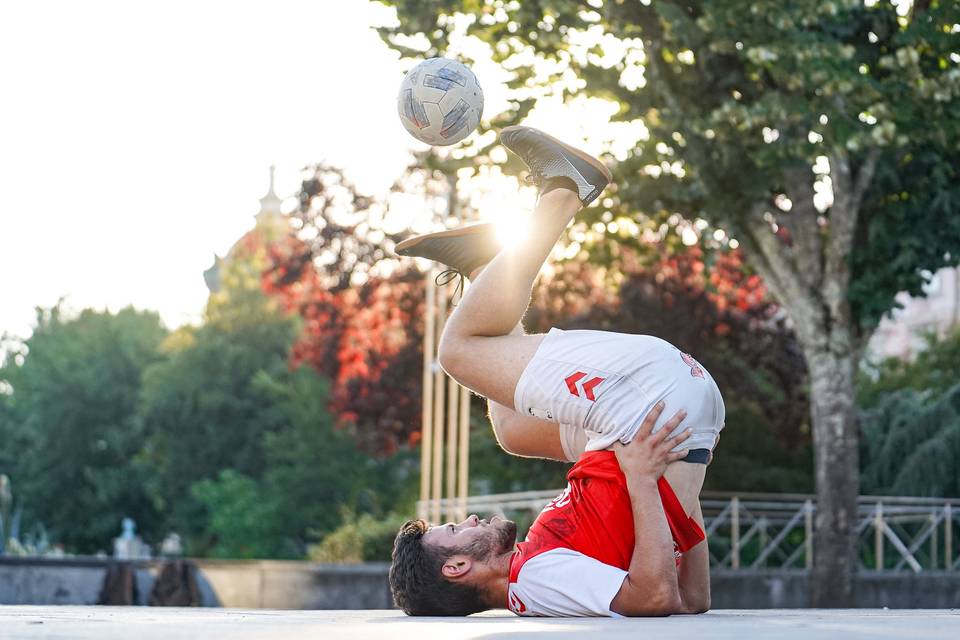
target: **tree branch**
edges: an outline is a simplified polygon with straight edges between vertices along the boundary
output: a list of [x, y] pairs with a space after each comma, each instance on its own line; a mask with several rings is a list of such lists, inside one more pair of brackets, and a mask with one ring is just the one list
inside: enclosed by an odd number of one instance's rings
[[858, 172], [853, 189], [853, 196], [852, 205], [858, 213], [861, 206], [863, 197], [865, 192], [873, 178], [881, 152], [879, 148], [872, 148], [862, 166]]
[[844, 324], [850, 321], [850, 310], [847, 298], [847, 293], [851, 275], [849, 262], [859, 211], [863, 196], [873, 176], [880, 151], [874, 147], [870, 152], [854, 179], [849, 162], [849, 156], [844, 152], [835, 152], [830, 155], [831, 176], [833, 182], [834, 202], [830, 210], [830, 234], [825, 261], [826, 266], [823, 278], [823, 286], [824, 296], [831, 318]]
[[823, 313], [816, 296], [816, 291], [805, 283], [795, 262], [789, 257], [787, 247], [770, 231], [768, 223], [762, 218], [767, 206], [767, 202], [758, 202], [752, 207], [748, 217], [748, 223], [743, 229], [743, 235], [738, 233], [738, 237], [745, 243], [751, 254], [751, 263], [771, 289], [782, 305], [788, 309], [799, 338], [806, 348], [814, 347], [818, 333], [823, 334], [815, 329], [822, 324]]
[[789, 215], [785, 217], [794, 240], [794, 250], [800, 275], [806, 284], [813, 289], [819, 289], [822, 283], [823, 268], [821, 231], [818, 222], [819, 214], [814, 205], [811, 170], [809, 166], [804, 165], [788, 169], [784, 172], [788, 197], [794, 203]]

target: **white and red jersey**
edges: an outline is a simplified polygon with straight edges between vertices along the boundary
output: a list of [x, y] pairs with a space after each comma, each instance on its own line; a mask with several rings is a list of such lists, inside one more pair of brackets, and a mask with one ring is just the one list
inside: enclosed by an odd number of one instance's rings
[[[634, 520], [626, 482], [614, 453], [610, 451], [586, 452], [568, 474], [568, 487], [544, 508], [511, 558], [507, 606], [515, 614], [528, 616], [614, 616], [609, 607], [627, 574], [634, 548]], [[674, 539], [676, 557], [704, 539], [703, 531], [696, 522], [686, 514], [667, 481], [661, 477], [658, 486], [665, 513]]]

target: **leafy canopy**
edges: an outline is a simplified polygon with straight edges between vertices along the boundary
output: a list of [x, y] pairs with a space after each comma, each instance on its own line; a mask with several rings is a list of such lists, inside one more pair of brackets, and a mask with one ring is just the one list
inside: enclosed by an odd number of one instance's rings
[[[868, 329], [894, 304], [893, 295], [902, 289], [919, 295], [924, 273], [960, 259], [960, 216], [953, 215], [960, 200], [960, 99], [960, 4], [927, 0], [912, 4], [853, 0], [774, 2], [752, 0], [602, 1], [410, 0], [385, 3], [397, 7], [397, 23], [380, 28], [385, 40], [406, 56], [465, 55], [470, 37], [487, 44], [487, 54], [511, 72], [511, 109], [490, 121], [495, 126], [516, 122], [529, 112], [539, 96], [600, 97], [616, 104], [615, 120], [638, 123], [642, 135], [614, 167], [618, 190], [591, 213], [632, 220], [651, 230], [676, 214], [688, 220], [702, 219], [746, 242], [761, 233], [776, 232], [784, 242], [783, 253], [793, 259], [787, 247], [816, 246], [812, 264], [786, 264], [810, 277], [826, 263], [824, 239], [832, 233], [832, 207], [861, 204], [852, 258], [853, 275], [848, 289], [856, 326]], [[876, 177], [862, 194], [845, 174], [876, 162]]]
[[157, 314], [126, 308], [115, 314], [88, 310], [70, 318], [58, 307], [39, 311], [32, 336], [18, 344], [0, 367], [0, 381], [8, 392], [0, 396], [0, 472], [10, 476], [26, 522], [44, 524], [53, 540], [63, 543], [70, 550], [89, 553], [110, 549], [111, 539], [120, 533], [121, 519], [132, 516], [141, 528], [155, 528], [160, 518], [147, 496], [148, 471], [135, 460], [145, 435], [138, 415], [140, 385], [145, 371], [161, 359], [158, 347], [166, 334]]

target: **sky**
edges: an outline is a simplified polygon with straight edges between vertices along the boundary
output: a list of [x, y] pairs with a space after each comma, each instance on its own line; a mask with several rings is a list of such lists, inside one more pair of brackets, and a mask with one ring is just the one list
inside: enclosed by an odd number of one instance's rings
[[404, 73], [398, 55], [387, 48], [368, 24], [383, 19], [383, 7], [362, 1], [332, 2], [45, 2], [0, 2], [0, 333], [28, 335], [38, 306], [51, 306], [65, 296], [67, 309], [134, 307], [158, 310], [168, 327], [198, 319], [208, 296], [201, 273], [250, 227], [269, 182], [269, 165], [277, 165], [277, 191], [282, 197], [295, 193], [301, 167], [324, 159], [345, 169], [362, 190], [383, 192], [405, 167], [412, 142], [396, 118], [395, 94]]
[[[302, 167], [322, 160], [341, 167], [363, 192], [383, 195], [412, 159], [411, 148], [425, 149], [405, 132], [397, 116], [396, 95], [407, 64], [385, 45], [371, 26], [395, 21], [394, 10], [366, 0], [237, 2], [171, 0], [163, 3], [37, 0], [0, 3], [0, 334], [28, 337], [38, 307], [53, 307], [62, 297], [68, 312], [90, 307], [115, 311], [126, 306], [159, 311], [168, 328], [199, 321], [208, 293], [201, 274], [250, 227], [268, 186], [270, 165], [276, 165], [276, 192], [283, 198], [296, 193]], [[596, 153], [607, 140], [614, 155], [621, 155], [646, 129], [629, 123], [610, 124], [611, 105], [591, 98], [564, 105], [559, 91], [542, 97], [526, 121]], [[469, 55], [484, 91], [486, 119], [505, 108], [507, 71], [494, 64], [478, 40], [456, 39], [451, 50]], [[517, 182], [494, 172], [470, 181], [489, 220], [516, 220]], [[594, 44], [584, 33], [581, 54]]]

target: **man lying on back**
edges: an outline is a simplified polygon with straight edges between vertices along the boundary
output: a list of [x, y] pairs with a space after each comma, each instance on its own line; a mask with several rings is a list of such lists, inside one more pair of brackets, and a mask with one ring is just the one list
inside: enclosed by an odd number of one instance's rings
[[396, 538], [390, 580], [396, 603], [410, 615], [465, 615], [491, 608], [507, 607], [519, 615], [572, 616], [599, 615], [661, 615], [702, 612], [709, 608], [709, 566], [699, 499], [706, 467], [724, 421], [723, 402], [712, 376], [694, 359], [659, 338], [598, 331], [551, 331], [544, 335], [524, 335], [520, 325], [536, 275], [564, 229], [580, 208], [596, 198], [611, 179], [608, 170], [597, 160], [535, 129], [514, 126], [502, 132], [501, 142], [525, 161], [542, 189], [527, 242], [499, 250], [487, 224], [416, 237], [398, 245], [398, 253], [435, 259], [469, 276], [473, 283], [445, 326], [438, 360], [450, 376], [488, 399], [494, 430], [501, 445], [512, 454], [574, 460], [566, 490], [543, 509], [522, 543], [516, 543], [516, 524], [505, 519], [482, 520], [473, 515], [463, 522], [430, 527], [422, 520], [407, 521]]

